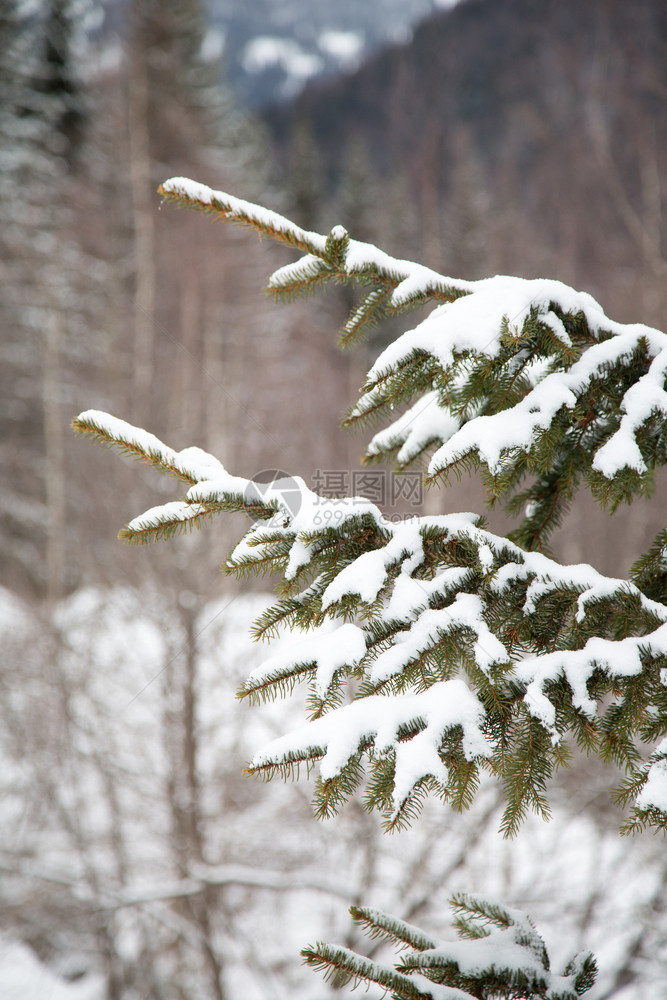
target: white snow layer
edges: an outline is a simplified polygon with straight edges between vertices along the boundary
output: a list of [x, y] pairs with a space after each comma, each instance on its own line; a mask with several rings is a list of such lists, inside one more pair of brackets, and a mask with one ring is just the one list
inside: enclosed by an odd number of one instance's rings
[[133, 447], [153, 458], [161, 464], [175, 469], [186, 478], [196, 481], [224, 476], [238, 484], [245, 481], [228, 476], [218, 459], [198, 447], [192, 446], [178, 452], [166, 445], [150, 432], [132, 425], [103, 411], [89, 409], [79, 414], [77, 420], [96, 427], [119, 443]]
[[289, 235], [298, 243], [311, 244], [313, 249], [323, 254], [327, 240], [319, 234], [301, 229], [289, 220], [277, 213], [257, 205], [213, 189], [203, 184], [181, 177], [174, 177], [164, 182], [162, 186], [165, 193], [182, 196], [186, 198], [218, 209], [223, 213], [239, 219], [249, 219], [266, 228]]
[[[607, 366], [631, 357], [641, 339], [646, 341], [652, 353], [658, 355], [646, 374], [639, 379], [624, 396], [622, 407], [624, 414], [619, 428], [597, 452], [592, 467], [610, 479], [624, 468], [631, 468], [641, 473], [647, 471], [634, 436], [645, 420], [657, 409], [667, 415], [667, 396], [659, 383], [667, 366], [667, 335], [644, 327], [625, 332], [619, 324], [613, 324], [601, 315], [606, 321], [606, 328], [617, 327], [618, 336], [591, 346], [567, 372], [557, 371], [547, 375], [513, 407], [492, 415], [475, 417], [466, 424], [434, 454], [429, 465], [429, 473], [433, 475], [472, 450], [477, 450], [493, 474], [500, 471], [505, 454], [513, 449], [528, 450], [536, 434], [548, 428], [561, 407], [573, 408], [582, 389], [602, 374]], [[593, 330], [603, 328], [592, 324]], [[455, 306], [466, 299], [450, 304]]]
[[657, 809], [667, 814], [667, 739], [663, 739], [658, 746], [648, 769], [646, 782], [636, 799], [636, 805], [640, 810]]
[[289, 76], [304, 80], [319, 73], [325, 67], [321, 57], [303, 50], [294, 39], [269, 36], [257, 36], [246, 45], [241, 61], [245, 72], [256, 73], [277, 65]]
[[0, 939], [0, 970], [1, 994], [4, 1000], [101, 1000], [106, 994], [105, 984], [100, 976], [87, 977], [81, 981], [70, 983], [60, 977], [40, 961], [34, 952], [24, 944], [3, 935]]
[[364, 37], [362, 33], [354, 31], [346, 31], [326, 30], [319, 35], [318, 44], [320, 51], [336, 59], [348, 68], [353, 68], [356, 64], [363, 51], [364, 45]]
[[365, 636], [363, 630], [353, 624], [345, 624], [332, 631], [328, 629], [319, 630], [300, 641], [296, 641], [272, 656], [250, 673], [244, 687], [248, 689], [252, 689], [283, 675], [289, 676], [296, 666], [313, 664], [317, 668], [315, 685], [317, 694], [321, 697], [325, 696], [337, 670], [346, 665], [355, 665], [361, 661], [366, 652]]
[[438, 404], [438, 392], [432, 391], [424, 395], [397, 420], [390, 425], [374, 435], [367, 449], [367, 455], [378, 455], [388, 450], [398, 447], [397, 460], [400, 465], [407, 465], [425, 448], [433, 442], [448, 440], [460, 428], [460, 420], [451, 413], [449, 409]]
[[[444, 785], [447, 781], [447, 770], [438, 753], [444, 731], [460, 725], [463, 731], [462, 746], [467, 759], [490, 756], [493, 750], [480, 729], [485, 715], [481, 704], [463, 681], [457, 679], [437, 683], [422, 693], [389, 697], [373, 696], [362, 698], [271, 742], [254, 757], [250, 765], [254, 768], [282, 762], [286, 758], [308, 755], [315, 749], [321, 754], [320, 773], [324, 781], [337, 777], [362, 743], [372, 743], [378, 753], [395, 753], [395, 782], [393, 796], [394, 809], [398, 811], [409, 793], [421, 778], [431, 776]], [[399, 733], [403, 727], [421, 722], [424, 727], [411, 739], [399, 741]]]
[[[550, 308], [554, 302], [566, 313], [583, 313], [593, 334], [609, 331], [614, 337], [594, 344], [566, 371], [548, 371], [549, 360], [528, 373], [533, 387], [519, 403], [500, 413], [472, 418], [462, 426], [444, 407], [439, 415], [434, 392], [425, 396], [427, 411], [432, 409], [434, 421], [424, 434], [419, 426], [414, 429], [414, 442], [405, 436], [406, 428], [423, 413], [419, 403], [372, 439], [369, 452], [372, 456], [405, 440], [398, 462], [406, 463], [427, 444], [439, 438], [442, 444], [430, 461], [429, 472], [432, 476], [474, 449], [494, 473], [499, 471], [506, 454], [516, 448], [528, 450], [537, 433], [548, 428], [561, 407], [572, 408], [579, 394], [611, 364], [626, 361], [643, 341], [654, 359], [646, 373], [626, 392], [622, 405], [623, 416], [618, 429], [597, 452], [592, 466], [610, 479], [624, 468], [647, 471], [634, 436], [642, 425], [654, 412], [667, 416], [667, 394], [664, 389], [667, 366], [667, 335], [641, 324], [621, 324], [610, 320], [592, 297], [554, 280], [499, 276], [467, 284], [471, 293], [439, 306], [415, 328], [406, 332], [382, 352], [367, 374], [370, 383], [383, 378], [418, 352], [433, 356], [444, 370], [454, 364], [455, 358], [467, 352], [493, 358], [499, 351], [504, 319], [518, 331], [532, 310], [536, 310], [541, 321], [548, 325], [565, 346], [571, 342], [562, 322]], [[362, 397], [353, 412], [361, 415], [377, 395], [373, 390]]]

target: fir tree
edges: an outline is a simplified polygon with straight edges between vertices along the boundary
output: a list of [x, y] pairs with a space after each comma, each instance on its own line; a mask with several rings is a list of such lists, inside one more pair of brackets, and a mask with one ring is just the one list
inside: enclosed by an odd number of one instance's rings
[[146, 89], [142, 99], [148, 150], [154, 170], [173, 160], [195, 162], [205, 169], [211, 168], [233, 182], [248, 181], [255, 189], [266, 182], [266, 159], [262, 130], [258, 123], [236, 107], [232, 95], [219, 83], [220, 69], [218, 56], [207, 52], [205, 20], [201, 0], [134, 0], [130, 8], [130, 90]]
[[44, 28], [43, 55], [36, 85], [39, 90], [59, 105], [55, 123], [64, 143], [63, 153], [70, 169], [76, 165], [88, 114], [87, 102], [82, 82], [74, 64], [74, 53], [83, 47], [79, 37], [91, 8], [91, 0], [49, 0]]
[[[303, 632], [304, 638], [275, 654], [249, 676], [238, 695], [254, 702], [288, 694], [301, 682], [308, 687], [309, 721], [257, 751], [247, 771], [268, 778], [318, 770], [314, 802], [318, 816], [331, 816], [363, 784], [366, 807], [383, 813], [388, 830], [412, 822], [429, 792], [461, 811], [472, 804], [483, 773], [500, 782], [506, 801], [501, 832], [513, 836], [529, 809], [549, 817], [549, 780], [571, 757], [573, 745], [621, 768], [626, 776], [615, 796], [630, 807], [625, 830], [667, 828], [667, 631], [665, 533], [638, 559], [628, 580], [607, 578], [588, 565], [562, 566], [550, 555], [549, 540], [580, 485], [609, 511], [650, 491], [655, 468], [665, 463], [667, 336], [653, 328], [611, 321], [592, 297], [554, 281], [500, 277], [475, 281], [451, 279], [353, 240], [341, 226], [325, 236], [305, 231], [277, 214], [182, 178], [173, 178], [160, 188], [167, 200], [240, 223], [302, 252], [301, 258], [273, 273], [268, 286], [278, 298], [311, 291], [331, 280], [361, 286], [364, 294], [343, 328], [341, 341], [349, 345], [386, 314], [435, 305], [431, 312], [381, 353], [345, 423], [384, 423], [368, 444], [366, 461], [392, 457], [399, 469], [422, 461], [427, 483], [442, 484], [476, 467], [486, 486], [490, 505], [502, 500], [516, 521], [508, 536], [493, 535], [476, 514], [451, 514], [392, 521], [364, 497], [324, 500], [296, 478], [260, 484], [229, 474], [216, 459], [195, 447], [176, 452], [147, 432], [97, 410], [85, 411], [74, 420], [75, 429], [135, 456], [184, 483], [185, 495], [135, 517], [119, 535], [130, 543], [147, 543], [196, 527], [223, 511], [245, 511], [254, 522], [225, 562], [229, 573], [278, 572], [279, 600], [255, 622], [255, 637], [266, 638], [285, 628]], [[394, 968], [380, 965], [336, 946], [318, 945], [305, 951], [306, 960], [336, 978], [377, 983], [398, 998], [528, 997], [573, 998], [586, 992], [596, 976], [592, 956], [576, 956], [554, 977], [544, 944], [528, 919], [505, 907], [470, 897], [455, 898], [461, 942], [449, 945], [384, 914], [358, 908], [352, 915], [370, 932], [409, 949]]]
[[[0, 1], [0, 257], [4, 277], [0, 317], [3, 329], [3, 363], [0, 378], [0, 392], [4, 401], [0, 455], [8, 488], [0, 512], [0, 528], [4, 541], [1, 561], [7, 576], [55, 597], [64, 589], [67, 565], [65, 536], [64, 445], [68, 425], [60, 408], [63, 395], [63, 358], [76, 356], [79, 363], [90, 356], [91, 317], [98, 288], [96, 262], [83, 253], [75, 225], [72, 169], [81, 135], [84, 104], [76, 70], [74, 15], [83, 8], [79, 0], [53, 0], [44, 21], [32, 16], [12, 0]], [[69, 333], [66, 343], [63, 332], [66, 313]]]

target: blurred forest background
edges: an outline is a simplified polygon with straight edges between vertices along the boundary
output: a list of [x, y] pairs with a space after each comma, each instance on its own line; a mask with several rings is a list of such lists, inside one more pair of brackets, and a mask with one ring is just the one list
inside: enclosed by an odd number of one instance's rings
[[[450, 891], [494, 893], [530, 912], [558, 943], [596, 950], [604, 967], [595, 996], [631, 1000], [663, 996], [667, 979], [667, 864], [655, 839], [619, 842], [609, 780], [582, 760], [563, 783], [559, 808], [550, 826], [531, 821], [515, 845], [497, 840], [498, 803], [490, 787], [484, 809], [461, 818], [431, 807], [416, 829], [384, 841], [377, 821], [355, 804], [328, 826], [314, 823], [306, 787], [263, 787], [240, 777], [243, 764], [259, 741], [282, 726], [280, 707], [250, 711], [234, 702], [233, 691], [263, 651], [250, 647], [245, 630], [264, 600], [217, 571], [241, 523], [144, 551], [119, 545], [117, 529], [172, 488], [130, 461], [114, 459], [69, 432], [69, 420], [82, 409], [96, 407], [146, 427], [176, 449], [198, 443], [240, 476], [278, 468], [315, 483], [319, 473], [358, 470], [362, 443], [338, 428], [375, 350], [411, 320], [392, 320], [361, 348], [344, 355], [334, 337], [354, 293], [276, 306], [262, 292], [267, 274], [286, 260], [284, 251], [196, 215], [161, 208], [156, 186], [170, 175], [185, 175], [283, 212], [305, 227], [327, 232], [336, 224], [394, 254], [467, 279], [499, 273], [558, 278], [594, 295], [613, 319], [667, 325], [667, 6], [660, 0], [465, 0], [450, 9], [415, 2], [411, 10], [426, 21], [391, 32], [397, 4], [381, 0], [369, 5], [378, 24], [374, 49], [340, 75], [315, 78], [288, 101], [270, 58], [257, 79], [232, 88], [239, 54], [211, 44], [212, 26], [233, 13], [232, 0], [206, 11], [197, 0], [132, 0], [103, 8], [93, 0], [0, 1], [0, 399], [0, 580], [0, 978], [23, 1000], [30, 983], [58, 1000], [328, 997], [335, 991], [298, 966], [298, 949], [316, 937], [356, 944], [345, 906], [362, 901], [441, 932]], [[582, 499], [575, 502], [554, 544], [555, 556], [622, 576], [664, 523], [660, 482], [652, 501], [609, 517]], [[475, 482], [424, 499], [428, 512], [484, 508]], [[267, 52], [266, 23], [254, 27]]]

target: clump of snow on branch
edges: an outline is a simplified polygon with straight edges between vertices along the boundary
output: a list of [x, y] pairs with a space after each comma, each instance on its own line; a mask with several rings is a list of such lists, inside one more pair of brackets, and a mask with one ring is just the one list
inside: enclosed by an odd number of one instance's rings
[[[253, 757], [250, 767], [259, 770], [268, 764], [280, 764], [283, 760], [311, 757], [313, 749], [320, 760], [320, 774], [324, 781], [337, 777], [362, 745], [372, 744], [379, 754], [395, 754], [394, 810], [398, 811], [416, 784], [425, 777], [432, 776], [443, 785], [447, 785], [447, 771], [438, 753], [444, 731], [458, 726], [463, 730], [462, 747], [467, 759], [490, 756], [493, 750], [480, 728], [484, 715], [482, 705], [462, 681], [456, 680], [434, 685], [421, 694], [389, 697], [376, 696], [360, 699], [308, 724], [296, 731], [273, 741]], [[416, 725], [420, 727], [417, 734], [406, 740], [399, 739], [402, 730]]]

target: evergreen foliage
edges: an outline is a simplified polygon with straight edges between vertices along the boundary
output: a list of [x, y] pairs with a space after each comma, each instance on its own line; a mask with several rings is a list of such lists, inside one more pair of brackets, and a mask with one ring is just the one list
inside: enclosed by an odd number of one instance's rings
[[[325, 500], [296, 478], [262, 484], [230, 475], [216, 459], [194, 447], [177, 452], [146, 432], [93, 409], [77, 416], [76, 429], [132, 454], [187, 484], [184, 498], [152, 508], [130, 522], [120, 537], [142, 544], [198, 525], [223, 510], [245, 510], [254, 522], [226, 561], [228, 573], [279, 573], [278, 601], [255, 622], [256, 637], [270, 637], [284, 627], [303, 631], [306, 638], [275, 654], [249, 676], [239, 694], [254, 701], [288, 694], [300, 681], [308, 684], [309, 722], [258, 751], [247, 770], [267, 778], [318, 768], [314, 803], [319, 816], [331, 816], [363, 782], [367, 808], [380, 810], [389, 829], [412, 822], [430, 792], [462, 811], [472, 804], [483, 771], [502, 783], [506, 804], [501, 830], [514, 835], [529, 808], [549, 817], [549, 780], [571, 755], [573, 744], [621, 767], [626, 780], [616, 794], [631, 805], [628, 827], [667, 828], [667, 620], [663, 534], [635, 565], [630, 581], [605, 577], [588, 565], [563, 566], [549, 556], [548, 541], [580, 484], [611, 510], [651, 490], [654, 470], [665, 461], [667, 335], [646, 326], [614, 323], [591, 297], [555, 281], [496, 278], [470, 282], [452, 279], [354, 240], [339, 226], [326, 236], [303, 230], [278, 214], [177, 177], [160, 188], [167, 199], [255, 229], [305, 254], [270, 277], [269, 288], [280, 298], [308, 292], [329, 281], [363, 286], [363, 297], [343, 329], [342, 342], [351, 342], [385, 315], [431, 304], [436, 308], [379, 355], [347, 423], [388, 422], [371, 440], [366, 458], [394, 457], [399, 468], [427, 458], [426, 479], [441, 483], [473, 467], [480, 467], [491, 504], [502, 498], [518, 523], [507, 538], [492, 534], [472, 513], [391, 520], [364, 497]], [[576, 997], [589, 989], [596, 971], [591, 956], [571, 960], [562, 976], [552, 980], [544, 944], [526, 918], [478, 900], [461, 896], [459, 931], [470, 940], [454, 946], [433, 942], [394, 919], [359, 910], [355, 915], [368, 929], [414, 949], [392, 970], [344, 950], [321, 945], [306, 952], [306, 960], [338, 977], [378, 983], [397, 997]]]
[[461, 940], [456, 942], [437, 941], [428, 937], [419, 929], [384, 913], [357, 907], [351, 908], [352, 917], [371, 938], [387, 941], [402, 951], [402, 956], [393, 969], [363, 958], [345, 948], [319, 943], [302, 951], [305, 961], [338, 985], [352, 981], [355, 985], [373, 983], [392, 991], [392, 996], [401, 1000], [435, 1000], [503, 999], [547, 997], [551, 1000], [575, 1000], [593, 986], [596, 975], [596, 962], [590, 954], [578, 954], [568, 961], [562, 973], [553, 974], [545, 944], [528, 917], [518, 912], [477, 897], [458, 893], [450, 902], [456, 913], [455, 925]]

